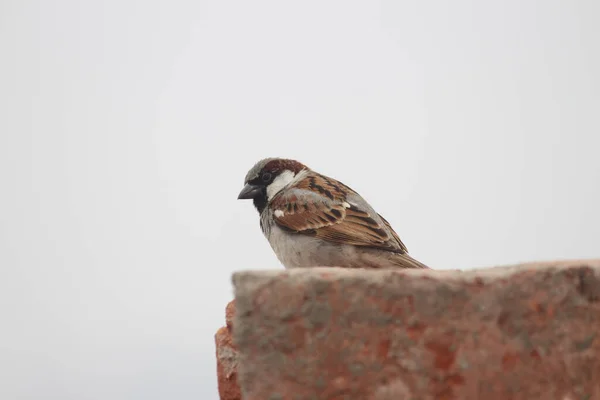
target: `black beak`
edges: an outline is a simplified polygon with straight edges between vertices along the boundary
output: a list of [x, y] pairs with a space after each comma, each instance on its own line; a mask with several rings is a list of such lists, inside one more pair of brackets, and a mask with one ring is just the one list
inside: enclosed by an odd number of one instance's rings
[[256, 197], [261, 193], [262, 189], [262, 187], [257, 185], [247, 184], [246, 185], [241, 191], [238, 196], [238, 199], [252, 199]]

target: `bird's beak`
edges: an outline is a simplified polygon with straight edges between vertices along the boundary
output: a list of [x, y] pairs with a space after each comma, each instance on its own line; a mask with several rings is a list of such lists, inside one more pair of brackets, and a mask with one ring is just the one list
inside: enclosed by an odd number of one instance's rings
[[238, 196], [238, 199], [252, 199], [259, 195], [262, 189], [261, 187], [257, 185], [247, 184], [246, 185], [241, 191]]

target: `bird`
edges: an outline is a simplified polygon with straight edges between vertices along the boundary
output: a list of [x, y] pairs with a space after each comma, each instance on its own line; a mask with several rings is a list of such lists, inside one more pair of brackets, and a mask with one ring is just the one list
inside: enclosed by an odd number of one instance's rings
[[260, 216], [260, 227], [277, 257], [286, 269], [312, 267], [334, 267], [372, 269], [407, 268], [428, 269], [429, 267], [410, 256], [406, 247], [387, 220], [379, 214], [355, 191], [339, 181], [316, 172], [296, 160], [280, 158], [266, 158], [257, 162], [246, 174], [243, 187], [237, 199], [251, 199]]

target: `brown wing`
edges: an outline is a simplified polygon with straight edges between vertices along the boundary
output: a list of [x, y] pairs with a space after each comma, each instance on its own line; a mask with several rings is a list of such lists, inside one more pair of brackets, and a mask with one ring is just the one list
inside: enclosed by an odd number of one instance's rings
[[407, 248], [393, 229], [389, 223], [384, 217], [379, 214], [378, 215], [379, 217], [386, 226], [388, 228], [388, 232], [390, 232], [394, 239], [397, 243], [400, 248], [401, 249], [406, 253], [408, 252]]
[[387, 222], [377, 214], [371, 215], [369, 211], [361, 209], [355, 204], [347, 202], [345, 196], [347, 188], [333, 179], [314, 174], [308, 176], [296, 184], [294, 188], [275, 197], [271, 202], [276, 223], [285, 229], [302, 234], [310, 235], [333, 242], [381, 249], [398, 253], [406, 253], [406, 248]]

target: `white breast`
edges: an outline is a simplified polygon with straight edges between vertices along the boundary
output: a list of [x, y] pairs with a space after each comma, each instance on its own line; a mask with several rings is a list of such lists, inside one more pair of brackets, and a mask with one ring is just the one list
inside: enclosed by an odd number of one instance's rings
[[273, 250], [278, 258], [285, 268], [293, 268], [310, 266], [310, 261], [313, 256], [318, 253], [318, 241], [309, 236], [299, 234], [295, 234], [287, 232], [275, 225], [270, 228], [267, 238]]
[[279, 227], [271, 219], [271, 225], [264, 232], [272, 248], [280, 262], [287, 268], [334, 266], [349, 266], [358, 260], [356, 250], [354, 246], [344, 245], [340, 245], [310, 236], [286, 231]]

